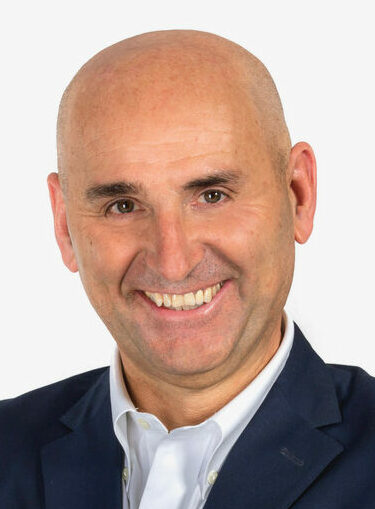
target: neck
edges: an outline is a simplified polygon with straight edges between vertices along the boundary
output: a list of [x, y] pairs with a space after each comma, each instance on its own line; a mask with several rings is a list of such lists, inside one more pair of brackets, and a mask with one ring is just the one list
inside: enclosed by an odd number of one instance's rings
[[240, 363], [237, 368], [224, 378], [194, 387], [187, 386], [182, 383], [172, 382], [139, 370], [120, 350], [122, 365], [126, 367], [126, 376], [123, 369], [124, 379], [130, 396], [136, 408], [140, 411], [155, 415], [166, 427], [169, 431], [179, 427], [199, 424], [214, 414], [240, 393], [243, 389], [249, 385], [268, 363], [277, 351], [283, 335], [283, 325], [281, 319], [268, 341], [261, 341], [258, 348]]

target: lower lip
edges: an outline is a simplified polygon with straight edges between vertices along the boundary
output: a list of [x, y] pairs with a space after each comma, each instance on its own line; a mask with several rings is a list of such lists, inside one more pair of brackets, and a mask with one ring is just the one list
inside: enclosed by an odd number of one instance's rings
[[211, 302], [203, 304], [197, 308], [189, 310], [174, 310], [163, 306], [159, 307], [141, 291], [137, 291], [138, 294], [148, 306], [152, 312], [162, 319], [176, 321], [195, 319], [201, 317], [205, 317], [215, 312], [231, 286], [231, 280], [226, 280], [218, 293], [212, 298]]

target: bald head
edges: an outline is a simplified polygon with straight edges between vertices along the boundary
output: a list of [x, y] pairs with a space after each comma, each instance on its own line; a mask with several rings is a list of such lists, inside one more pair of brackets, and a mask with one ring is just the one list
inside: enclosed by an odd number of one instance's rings
[[[105, 49], [93, 57], [80, 69], [67, 88], [61, 101], [58, 118], [57, 140], [59, 173], [63, 188], [67, 188], [69, 172], [74, 171], [74, 159], [86, 143], [95, 143], [101, 130], [110, 129], [112, 120], [120, 115], [123, 125], [133, 121], [135, 115], [145, 119], [141, 129], [147, 129], [148, 124], [176, 122], [183, 111], [196, 109], [209, 116], [214, 109], [232, 111], [234, 115], [246, 115], [253, 131], [264, 140], [276, 172], [281, 175], [287, 163], [291, 145], [279, 96], [273, 80], [264, 65], [254, 56], [239, 45], [213, 34], [187, 30], [172, 30], [144, 34], [124, 40]], [[211, 103], [211, 109], [205, 106]]]

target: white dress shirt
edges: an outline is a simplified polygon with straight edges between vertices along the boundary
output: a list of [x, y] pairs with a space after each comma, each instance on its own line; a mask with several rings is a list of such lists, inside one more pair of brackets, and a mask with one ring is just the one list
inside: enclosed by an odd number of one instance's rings
[[122, 374], [121, 358], [116, 347], [110, 369], [110, 393], [114, 432], [124, 451], [125, 462], [123, 473], [123, 509], [199, 509], [203, 507], [212, 486], [228, 453], [258, 409], [281, 372], [289, 355], [293, 343], [294, 325], [284, 310], [285, 332], [279, 348], [271, 360], [252, 382], [233, 399], [217, 412], [199, 425], [179, 427], [169, 432], [160, 420], [152, 414], [137, 411], [132, 402], [127, 391]]

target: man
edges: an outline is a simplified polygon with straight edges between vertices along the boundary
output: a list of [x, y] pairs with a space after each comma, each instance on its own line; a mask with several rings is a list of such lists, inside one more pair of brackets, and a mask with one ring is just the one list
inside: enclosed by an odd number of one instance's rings
[[117, 343], [113, 364], [1, 403], [0, 507], [4, 509], [209, 508], [375, 508], [375, 491], [373, 482], [375, 385], [371, 377], [357, 368], [324, 365], [283, 309], [291, 285], [294, 265], [294, 241], [305, 243], [312, 230], [316, 199], [316, 166], [312, 148], [302, 141], [292, 147], [278, 95], [271, 77], [261, 62], [240, 46], [214, 35], [192, 31], [167, 31], [144, 34], [121, 42], [95, 55], [75, 76], [62, 98], [58, 122], [58, 172], [48, 176], [57, 239], [65, 265], [74, 273], [78, 270], [89, 299]]

